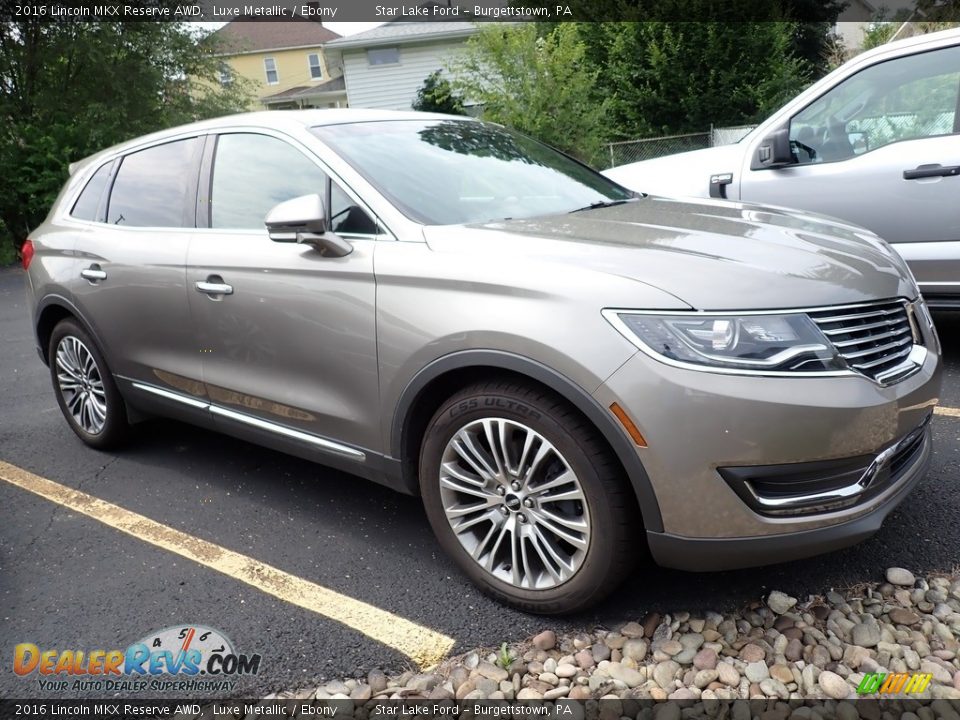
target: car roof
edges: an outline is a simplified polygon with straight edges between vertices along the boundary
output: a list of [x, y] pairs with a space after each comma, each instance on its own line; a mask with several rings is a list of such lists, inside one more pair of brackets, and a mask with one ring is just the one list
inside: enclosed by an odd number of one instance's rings
[[279, 130], [298, 130], [309, 127], [396, 120], [453, 120], [477, 122], [474, 118], [425, 112], [343, 108], [324, 109], [255, 111], [224, 116], [173, 127], [123, 142], [70, 164], [69, 171], [71, 175], [105, 157], [171, 137], [178, 136], [192, 132], [204, 133], [232, 127], [248, 126]]

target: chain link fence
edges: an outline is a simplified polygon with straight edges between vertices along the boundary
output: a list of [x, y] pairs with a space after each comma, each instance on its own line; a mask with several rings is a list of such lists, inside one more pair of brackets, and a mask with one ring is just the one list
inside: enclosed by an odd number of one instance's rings
[[610, 143], [606, 146], [608, 167], [612, 167], [677, 153], [719, 145], [733, 144], [741, 139], [756, 125], [744, 125], [734, 127], [712, 128], [705, 132], [679, 134]]

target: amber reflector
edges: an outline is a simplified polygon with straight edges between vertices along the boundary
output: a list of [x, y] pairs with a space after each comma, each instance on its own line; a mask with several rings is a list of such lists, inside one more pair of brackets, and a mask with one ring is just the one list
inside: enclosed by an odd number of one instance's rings
[[615, 402], [610, 405], [610, 409], [624, 427], [637, 446], [642, 447], [647, 447], [646, 441], [639, 430], [630, 418], [618, 403]]

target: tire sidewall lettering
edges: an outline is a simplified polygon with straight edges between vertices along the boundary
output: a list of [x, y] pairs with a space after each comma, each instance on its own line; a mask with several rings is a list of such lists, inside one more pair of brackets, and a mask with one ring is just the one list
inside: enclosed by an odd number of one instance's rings
[[507, 398], [491, 396], [480, 398], [470, 398], [462, 401], [450, 407], [447, 414], [451, 418], [455, 418], [467, 413], [480, 409], [491, 409], [511, 411], [527, 419], [539, 420], [543, 418], [539, 411], [521, 402]]

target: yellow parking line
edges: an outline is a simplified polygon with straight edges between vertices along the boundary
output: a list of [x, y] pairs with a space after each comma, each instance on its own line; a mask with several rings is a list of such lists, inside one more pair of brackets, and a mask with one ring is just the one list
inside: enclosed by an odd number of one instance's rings
[[455, 643], [454, 639], [381, 609], [295, 576], [249, 557], [167, 526], [108, 502], [0, 461], [0, 479], [155, 546], [174, 553], [240, 581], [281, 600], [334, 620], [402, 653], [422, 668], [432, 667], [445, 658]]
[[935, 414], [953, 417], [960, 417], [960, 409], [956, 408], [948, 407], [938, 406], [934, 410]]

